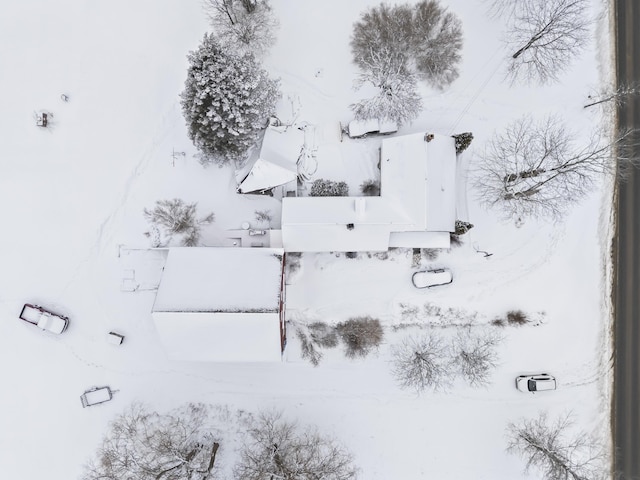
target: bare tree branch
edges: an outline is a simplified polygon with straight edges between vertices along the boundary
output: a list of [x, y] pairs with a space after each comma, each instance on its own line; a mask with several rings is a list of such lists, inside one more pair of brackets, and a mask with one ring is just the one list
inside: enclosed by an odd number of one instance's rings
[[449, 348], [442, 338], [433, 334], [416, 338], [412, 337], [405, 338], [400, 345], [395, 346], [392, 350], [392, 373], [401, 387], [415, 389], [418, 393], [430, 388], [435, 391], [448, 389], [452, 382], [453, 370], [451, 365]]
[[356, 478], [356, 469], [351, 455], [333, 439], [322, 435], [313, 427], [300, 427], [297, 423], [284, 420], [280, 412], [261, 412], [249, 427], [249, 436], [241, 448], [240, 459], [234, 470], [234, 477], [238, 480], [286, 480], [303, 479], [350, 480]]
[[585, 195], [597, 176], [624, 172], [626, 166], [638, 163], [628, 153], [630, 144], [635, 142], [634, 132], [626, 131], [610, 140], [601, 129], [594, 131], [586, 145], [579, 145], [575, 136], [558, 117], [549, 116], [536, 123], [531, 116], [524, 116], [507, 127], [503, 133], [495, 134], [488, 144], [473, 172], [473, 183], [480, 201], [486, 206], [500, 208], [506, 218], [523, 219], [529, 217], [544, 217], [556, 220], [561, 218], [569, 207]]
[[453, 350], [455, 353], [454, 362], [461, 376], [473, 387], [479, 387], [488, 384], [491, 372], [497, 365], [497, 354], [496, 349], [502, 339], [503, 338], [494, 331], [476, 332], [472, 333], [468, 330], [463, 332], [458, 333], [453, 342]]
[[507, 74], [511, 81], [521, 80], [527, 82], [547, 83], [557, 80], [559, 74], [563, 72], [584, 48], [589, 37], [589, 28], [592, 21], [588, 16], [589, 0], [521, 0], [511, 3], [503, 1], [494, 2], [494, 9], [509, 16], [509, 25], [503, 40], [513, 52]]
[[522, 456], [526, 462], [525, 472], [535, 469], [541, 471], [544, 480], [588, 480], [605, 479], [607, 475], [604, 450], [600, 444], [594, 437], [581, 432], [569, 438], [568, 431], [572, 425], [569, 413], [552, 422], [549, 421], [546, 414], [542, 413], [535, 419], [524, 419], [516, 423], [510, 423], [507, 429], [508, 439], [508, 452]]

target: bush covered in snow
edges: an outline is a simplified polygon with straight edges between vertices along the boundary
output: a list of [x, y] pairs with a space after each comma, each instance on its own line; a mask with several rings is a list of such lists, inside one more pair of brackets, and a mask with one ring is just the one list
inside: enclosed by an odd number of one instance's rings
[[145, 208], [143, 212], [144, 217], [152, 224], [150, 231], [144, 234], [151, 238], [153, 248], [169, 245], [173, 237], [177, 234], [181, 239], [180, 244], [184, 246], [197, 246], [200, 236], [200, 230], [202, 225], [210, 224], [214, 221], [215, 217], [214, 213], [210, 213], [204, 217], [198, 218], [196, 214], [197, 203], [186, 204], [182, 199], [174, 199], [170, 200], [160, 200], [156, 202], [156, 206], [150, 210]]
[[225, 47], [212, 34], [205, 34], [202, 43], [198, 49], [189, 53], [188, 60], [190, 65], [184, 90], [181, 94], [182, 111], [187, 123], [189, 137], [202, 152], [220, 164], [241, 160], [249, 148], [255, 144], [262, 129], [266, 127], [268, 118], [274, 113], [275, 105], [280, 95], [277, 81], [272, 80], [251, 54], [237, 54]]
[[336, 329], [345, 346], [345, 355], [349, 358], [364, 357], [374, 348], [381, 344], [384, 334], [383, 329], [379, 320], [368, 316], [352, 318], [337, 324]]
[[361, 193], [366, 196], [380, 196], [380, 182], [376, 180], [366, 180], [360, 185]]
[[348, 196], [348, 185], [344, 181], [336, 182], [329, 180], [321, 179], [313, 181], [309, 196]]

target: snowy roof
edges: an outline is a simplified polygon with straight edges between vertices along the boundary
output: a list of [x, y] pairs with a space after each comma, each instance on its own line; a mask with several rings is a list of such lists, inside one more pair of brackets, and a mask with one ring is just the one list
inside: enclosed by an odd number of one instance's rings
[[300, 155], [304, 141], [304, 135], [302, 131], [294, 127], [268, 127], [265, 131], [260, 151], [256, 158], [250, 160], [249, 165], [253, 164], [247, 174], [247, 167], [239, 173], [240, 184], [237, 189], [241, 193], [248, 193], [268, 189], [297, 179], [297, 167], [296, 163]]
[[279, 318], [277, 313], [216, 313], [194, 312], [153, 312], [155, 326], [168, 357], [174, 360], [208, 362], [248, 362], [281, 361], [281, 351]]
[[455, 141], [452, 137], [443, 135], [434, 135], [430, 141], [425, 141], [425, 133], [383, 139], [381, 151], [381, 197], [388, 199], [399, 205], [413, 221], [415, 231], [439, 231], [450, 232], [454, 230], [456, 215], [455, 209], [456, 195], [455, 186], [456, 162]]
[[[456, 216], [456, 164], [455, 139], [444, 135], [430, 135], [428, 142], [426, 134], [418, 133], [383, 139], [381, 151], [381, 192], [379, 197], [308, 197], [283, 199], [282, 216], [282, 231], [283, 245], [286, 251], [353, 251], [386, 250], [391, 246], [404, 245], [414, 240], [418, 242], [415, 247], [444, 248], [449, 246], [449, 232], [454, 231]], [[400, 232], [414, 235], [393, 236]], [[347, 224], [353, 224], [353, 228], [347, 229]], [[437, 232], [442, 235], [425, 235]]]
[[203, 247], [170, 248], [153, 308], [153, 312], [277, 312], [279, 308], [283, 250], [279, 249], [263, 248]]

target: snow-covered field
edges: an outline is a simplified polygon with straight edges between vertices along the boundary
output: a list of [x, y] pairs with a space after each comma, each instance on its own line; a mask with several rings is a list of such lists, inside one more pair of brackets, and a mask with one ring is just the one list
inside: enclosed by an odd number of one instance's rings
[[[441, 254], [434, 263], [450, 266], [456, 279], [452, 285], [424, 292], [411, 288], [411, 257], [397, 254], [387, 261], [362, 255], [356, 260], [324, 254], [302, 256], [302, 270], [286, 291], [291, 317], [339, 321], [358, 314], [379, 317], [388, 328], [383, 346], [364, 360], [348, 361], [333, 355], [315, 368], [297, 358], [293, 347], [289, 362], [274, 365], [177, 363], [166, 360], [149, 315], [155, 292], [150, 288], [131, 293], [119, 289], [126, 270], [134, 269], [141, 285], [153, 288], [163, 264], [163, 252], [136, 250], [148, 247], [142, 210], [160, 199], [179, 197], [216, 214], [216, 222], [204, 230], [203, 243], [216, 246], [225, 231], [253, 219], [255, 210], [271, 210], [278, 228], [279, 202], [273, 198], [236, 196], [232, 169], [200, 166], [186, 134], [178, 99], [187, 72], [186, 52], [195, 49], [208, 26], [198, 0], [22, 1], [0, 5], [0, 85], [2, 89], [0, 192], [4, 226], [0, 238], [0, 361], [3, 366], [0, 400], [0, 463], [3, 479], [78, 478], [83, 462], [94, 452], [110, 420], [136, 399], [162, 411], [192, 400], [254, 410], [274, 406], [337, 437], [354, 453], [362, 479], [524, 479], [521, 459], [505, 453], [505, 424], [547, 410], [553, 415], [572, 410], [579, 427], [608, 438], [609, 405], [607, 240], [611, 232], [609, 185], [600, 185], [558, 226], [528, 222], [521, 227], [497, 222], [496, 214], [479, 209], [469, 191], [468, 217], [474, 225], [463, 246]], [[602, 119], [582, 107], [588, 94], [608, 77], [610, 52], [606, 18], [601, 20], [588, 49], [556, 86], [510, 88], [503, 78], [505, 52], [499, 44], [500, 22], [488, 19], [482, 0], [448, 0], [445, 4], [463, 20], [465, 39], [460, 78], [443, 93], [423, 87], [424, 113], [401, 133], [431, 130], [448, 134], [471, 130], [476, 137], [467, 154], [470, 162], [493, 132], [524, 113], [559, 113], [578, 131], [587, 132]], [[300, 99], [300, 119], [326, 129], [349, 118], [348, 105], [359, 97], [351, 88], [355, 73], [348, 44], [352, 24], [375, 0], [272, 1], [280, 22], [277, 42], [264, 64], [281, 81], [284, 94]], [[399, 303], [419, 305], [426, 303], [478, 313], [477, 323], [485, 323], [509, 310], [521, 309], [539, 319], [535, 326], [504, 327], [499, 364], [488, 387], [476, 390], [457, 382], [447, 393], [415, 393], [399, 389], [390, 374], [389, 347], [404, 335], [389, 328], [401, 322]], [[72, 318], [68, 332], [58, 337], [48, 336], [16, 319], [25, 302], [44, 304]], [[557, 376], [560, 389], [546, 395], [522, 395], [512, 387], [516, 374], [545, 371]], [[92, 409], [82, 409], [78, 396], [91, 385], [108, 385], [117, 390], [114, 401]], [[349, 165], [336, 177], [355, 185], [366, 179], [372, 164]], [[54, 112], [52, 129], [35, 127], [34, 111]], [[116, 348], [104, 339], [110, 329], [126, 334], [125, 344]], [[594, 0], [594, 16], [605, 7]], [[171, 157], [173, 149], [186, 155]], [[486, 258], [477, 249], [494, 254]]]

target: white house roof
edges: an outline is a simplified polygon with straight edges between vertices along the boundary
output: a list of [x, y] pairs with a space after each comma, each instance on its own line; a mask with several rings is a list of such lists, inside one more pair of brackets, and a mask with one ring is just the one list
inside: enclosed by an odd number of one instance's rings
[[154, 312], [153, 316], [156, 329], [168, 357], [174, 360], [204, 362], [250, 362], [281, 361], [279, 318], [277, 313], [218, 313], [196, 312]]
[[383, 139], [381, 151], [381, 197], [392, 201], [401, 207], [413, 221], [415, 231], [437, 231], [452, 232], [455, 226], [456, 180], [456, 162], [455, 141], [451, 136], [435, 135], [429, 142], [425, 141], [425, 133]]
[[[457, 160], [454, 140], [451, 136], [416, 134], [387, 138], [382, 141], [381, 156], [381, 191], [379, 197], [311, 197], [283, 199], [282, 216], [282, 238], [285, 251], [353, 251], [386, 250], [391, 246], [400, 246], [415, 240], [419, 242], [415, 247], [443, 248], [449, 245], [449, 233], [455, 230], [456, 210], [456, 172]], [[347, 229], [347, 224], [353, 224], [353, 228]]]
[[278, 312], [279, 307], [283, 249], [257, 248], [243, 248], [185, 247], [170, 249], [153, 308], [153, 312]]
[[241, 193], [249, 193], [264, 190], [296, 180], [297, 174], [297, 168], [296, 163], [300, 155], [304, 142], [304, 133], [295, 127], [268, 127], [264, 134], [261, 148], [258, 155], [250, 160], [247, 166], [238, 173], [239, 186], [237, 190]]

